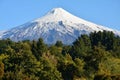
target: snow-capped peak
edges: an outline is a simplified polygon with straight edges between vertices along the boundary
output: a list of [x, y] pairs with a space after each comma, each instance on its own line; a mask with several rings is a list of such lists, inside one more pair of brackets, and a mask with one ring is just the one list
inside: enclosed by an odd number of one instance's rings
[[34, 22], [41, 23], [42, 22], [46, 23], [51, 22], [56, 22], [63, 21], [61, 22], [71, 25], [80, 23], [78, 24], [82, 24], [85, 25], [94, 30], [98, 31], [100, 30], [96, 27], [98, 26], [101, 28], [102, 27], [103, 29], [103, 26], [98, 25], [91, 22], [85, 20], [77, 17], [73, 15], [67, 11], [61, 8], [55, 8], [53, 9], [46, 14], [46, 15], [41, 18], [39, 18], [33, 21]]
[[35, 20], [29, 22], [17, 27], [7, 31], [3, 33], [0, 37], [4, 39], [9, 38], [13, 40], [14, 41], [29, 40], [36, 40], [41, 37], [42, 38], [44, 39], [45, 43], [50, 44], [54, 43], [58, 40], [62, 41], [65, 44], [70, 44], [77, 38], [82, 34], [89, 34], [91, 32], [98, 31], [102, 31], [104, 30], [109, 31], [113, 31], [116, 35], [120, 35], [120, 32], [103, 26], [98, 25], [88, 21], [84, 20], [73, 15], [65, 10], [61, 8], [55, 8], [50, 11], [44, 16]]
[[67, 21], [77, 23], [81, 21], [85, 21], [84, 20], [77, 17], [73, 15], [65, 10], [61, 8], [55, 8], [53, 9], [46, 14], [46, 15], [41, 18], [39, 18], [36, 20], [34, 21], [41, 22], [39, 21], [48, 22], [52, 22], [63, 21]]
[[54, 14], [54, 15], [58, 14], [62, 14], [63, 12], [63, 14], [67, 12], [63, 9], [61, 8], [56, 8], [52, 9], [49, 13], [48, 11], [48, 16], [50, 14]]

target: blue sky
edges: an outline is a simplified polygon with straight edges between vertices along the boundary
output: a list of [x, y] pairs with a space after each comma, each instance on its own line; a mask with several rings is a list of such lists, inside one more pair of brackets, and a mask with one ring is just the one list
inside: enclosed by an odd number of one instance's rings
[[117, 29], [115, 30], [120, 30], [120, 0], [0, 0], [0, 30], [5, 30], [10, 29], [19, 25], [23, 24], [27, 22], [43, 16], [44, 15], [53, 8], [60, 7], [64, 8], [64, 9], [73, 14], [79, 17], [84, 19], [95, 23], [98, 24], [109, 27], [110, 28]]

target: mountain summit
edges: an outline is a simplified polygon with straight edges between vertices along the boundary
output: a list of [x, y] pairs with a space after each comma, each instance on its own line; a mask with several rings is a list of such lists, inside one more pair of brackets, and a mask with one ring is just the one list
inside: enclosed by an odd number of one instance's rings
[[2, 39], [10, 38], [11, 39], [14, 41], [29, 40], [36, 40], [41, 37], [42, 38], [44, 39], [45, 43], [49, 44], [53, 44], [54, 43], [58, 40], [62, 41], [65, 44], [71, 44], [76, 38], [82, 34], [89, 34], [91, 32], [98, 31], [102, 31], [104, 30], [109, 31], [113, 31], [116, 35], [120, 35], [120, 32], [114, 30], [100, 25], [95, 24], [91, 22], [84, 20], [73, 15], [61, 8], [55, 8], [53, 9], [44, 16], [35, 20], [31, 21], [20, 26], [14, 28], [3, 33], [1, 36]]

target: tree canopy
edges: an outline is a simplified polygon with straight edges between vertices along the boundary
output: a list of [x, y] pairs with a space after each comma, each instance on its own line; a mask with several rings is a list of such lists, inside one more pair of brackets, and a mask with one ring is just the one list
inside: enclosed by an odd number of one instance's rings
[[55, 44], [49, 45], [45, 44], [43, 39], [41, 38], [36, 41], [35, 40], [31, 41], [28, 40], [24, 41], [15, 42], [8, 39], [4, 40], [0, 40], [0, 80], [120, 80], [120, 37], [115, 35], [111, 32], [105, 31], [102, 32], [98, 31], [100, 32], [95, 32], [91, 33], [88, 35], [82, 35], [75, 40], [72, 45], [64, 45], [61, 41], [57, 41]]

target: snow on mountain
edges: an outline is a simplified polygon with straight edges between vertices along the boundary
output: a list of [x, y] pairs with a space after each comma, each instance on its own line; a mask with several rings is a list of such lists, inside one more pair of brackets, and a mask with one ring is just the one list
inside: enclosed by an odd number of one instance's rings
[[73, 15], [61, 8], [55, 8], [53, 9], [44, 16], [35, 20], [29, 22], [17, 27], [7, 31], [8, 32], [4, 32], [1, 37], [4, 39], [5, 38], [9, 38], [13, 40], [14, 41], [18, 41], [30, 39], [28, 40], [36, 40], [41, 37], [42, 38], [44, 39], [45, 43], [50, 44], [54, 43], [58, 40], [60, 40], [65, 44], [71, 44], [76, 38], [82, 34], [89, 34], [90, 32], [99, 31], [107, 30], [108, 31], [113, 31], [116, 35], [120, 35], [120, 32], [100, 25], [95, 24], [91, 22], [84, 20]]
[[3, 33], [7, 31], [2, 30], [4, 31], [0, 31], [0, 38], [2, 38]]

